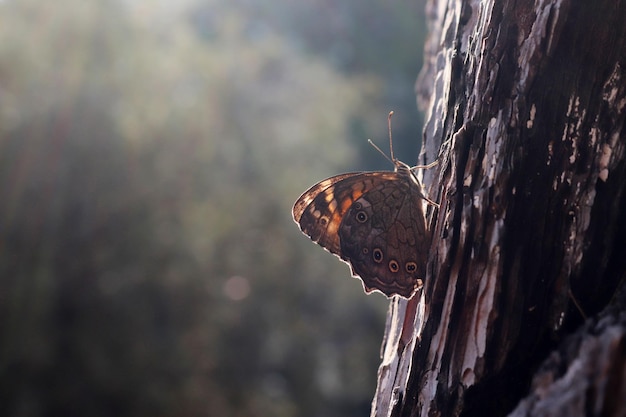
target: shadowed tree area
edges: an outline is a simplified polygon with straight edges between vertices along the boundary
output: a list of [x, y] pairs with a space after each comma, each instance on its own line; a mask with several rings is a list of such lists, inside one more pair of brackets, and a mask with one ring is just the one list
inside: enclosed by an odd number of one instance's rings
[[438, 158], [439, 165], [423, 174], [427, 190], [441, 205], [430, 210], [432, 239], [421, 298], [392, 301], [377, 392], [371, 416], [542, 416], [626, 416], [626, 228], [626, 135], [626, 27], [622, 21], [626, 11], [625, 0], [601, 0], [590, 3], [568, 0], [532, 2], [482, 2], [470, 0], [432, 0], [428, 2], [429, 36], [418, 89], [421, 102], [429, 109], [424, 134], [424, 163]]

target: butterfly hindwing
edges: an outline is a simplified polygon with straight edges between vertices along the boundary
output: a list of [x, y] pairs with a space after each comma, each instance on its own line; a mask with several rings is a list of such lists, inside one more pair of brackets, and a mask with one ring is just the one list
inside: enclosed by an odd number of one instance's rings
[[345, 214], [339, 230], [341, 257], [351, 265], [353, 275], [361, 277], [366, 293], [377, 290], [388, 296], [396, 294], [409, 298], [421, 284], [424, 274], [429, 240], [425, 220], [422, 195], [419, 189], [414, 187], [410, 179], [398, 175], [394, 181], [384, 183], [360, 197]]

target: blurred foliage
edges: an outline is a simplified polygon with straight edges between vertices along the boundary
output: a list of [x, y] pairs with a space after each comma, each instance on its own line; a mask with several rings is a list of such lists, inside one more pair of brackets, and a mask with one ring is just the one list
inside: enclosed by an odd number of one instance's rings
[[0, 1], [0, 319], [0, 416], [361, 416], [369, 413], [387, 302], [383, 295], [365, 297], [346, 267], [300, 235], [290, 216], [291, 204], [312, 182], [358, 164], [354, 138], [363, 143], [369, 135], [383, 144], [389, 91], [411, 92], [396, 74], [417, 72], [408, 65], [419, 57], [412, 34], [417, 24], [399, 4], [371, 0], [342, 2], [318, 0], [296, 5], [289, 2], [219, 1], [188, 2], [65, 0], [47, 3], [36, 0]]
[[[395, 142], [394, 149], [400, 158], [411, 163], [416, 161], [421, 140], [422, 116], [414, 111], [416, 107], [413, 83], [422, 64], [422, 47], [425, 30], [423, 13], [425, 0], [410, 1], [406, 0], [315, 0], [303, 2], [280, 0], [260, 2], [256, 0], [229, 0], [227, 8], [246, 18], [245, 32], [251, 37], [261, 37], [271, 33], [279, 33], [301, 53], [321, 57], [326, 64], [346, 75], [374, 74], [384, 80], [376, 94], [367, 96], [370, 105], [377, 112], [366, 115], [362, 112], [351, 121], [353, 134], [348, 137], [352, 149], [358, 153], [358, 159], [364, 163], [356, 165], [356, 169], [389, 169], [388, 162], [380, 158], [363, 138], [371, 137], [382, 140], [384, 146], [387, 134], [385, 121], [380, 122], [381, 114], [386, 115], [389, 110], [397, 110], [394, 119], [394, 131], [397, 138], [405, 138]], [[215, 32], [206, 28], [212, 28], [223, 18], [224, 8], [223, 0], [214, 0], [198, 3], [192, 10], [191, 21], [202, 36], [209, 39], [215, 36]]]

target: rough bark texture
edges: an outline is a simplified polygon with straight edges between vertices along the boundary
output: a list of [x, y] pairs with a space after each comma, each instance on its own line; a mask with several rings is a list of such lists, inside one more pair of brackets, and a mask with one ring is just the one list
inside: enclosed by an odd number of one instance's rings
[[[439, 158], [438, 168], [423, 173], [428, 195], [442, 205], [429, 214], [433, 237], [424, 290], [410, 301], [394, 300], [391, 305], [372, 416], [489, 416], [626, 415], [626, 325], [623, 296], [606, 308], [626, 274], [626, 23], [626, 0], [548, 0], [524, 1], [430, 0], [428, 7], [430, 37], [426, 49], [426, 63], [417, 85], [418, 99], [428, 112], [422, 164]], [[574, 299], [591, 318], [585, 325]]]

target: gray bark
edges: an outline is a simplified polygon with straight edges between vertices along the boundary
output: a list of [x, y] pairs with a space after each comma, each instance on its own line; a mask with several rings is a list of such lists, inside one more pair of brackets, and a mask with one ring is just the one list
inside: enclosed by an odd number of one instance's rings
[[[427, 195], [440, 203], [440, 209], [429, 208], [429, 222], [433, 237], [423, 292], [410, 300], [393, 300], [390, 308], [372, 416], [487, 416], [626, 415], [626, 343], [623, 299], [606, 308], [626, 274], [626, 125], [626, 0], [547, 0], [527, 1], [429, 0], [428, 9], [430, 37], [425, 49], [425, 65], [417, 84], [418, 101], [427, 111], [421, 165], [439, 158], [438, 167], [423, 173]], [[546, 373], [552, 363], [559, 364], [557, 373]], [[583, 328], [583, 314], [592, 317]], [[559, 352], [569, 352], [554, 363]]]

